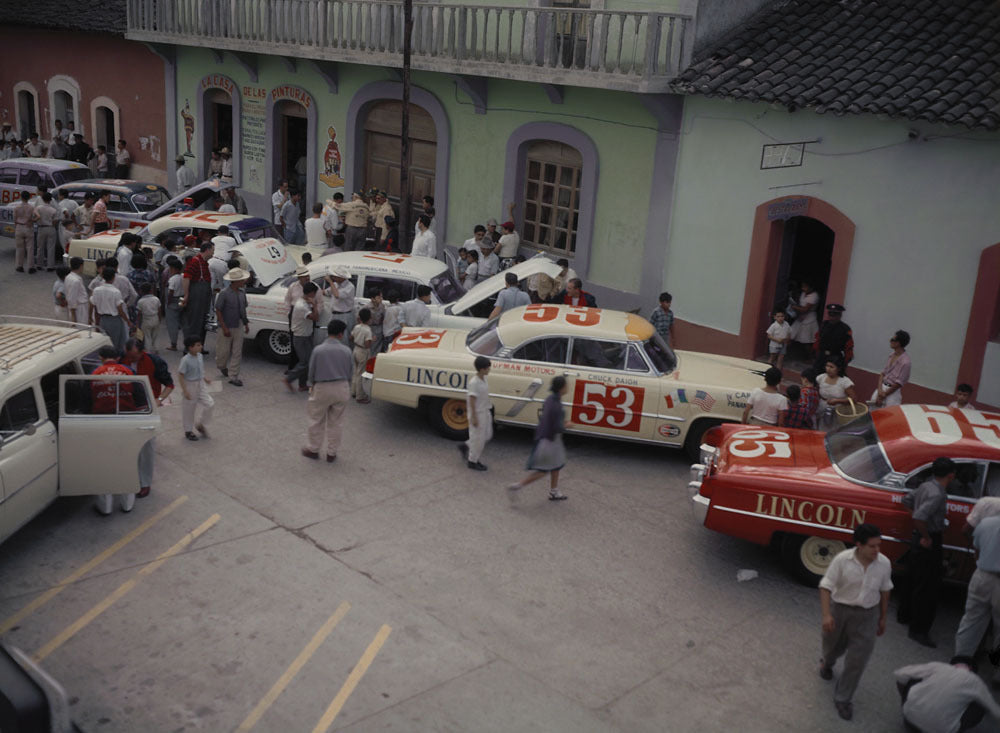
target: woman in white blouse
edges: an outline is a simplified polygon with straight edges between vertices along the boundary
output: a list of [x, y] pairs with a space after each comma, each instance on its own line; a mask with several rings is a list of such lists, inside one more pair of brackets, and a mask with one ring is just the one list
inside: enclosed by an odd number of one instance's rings
[[856, 401], [853, 381], [843, 375], [843, 363], [839, 358], [835, 361], [831, 360], [826, 362], [825, 373], [818, 378], [818, 385], [820, 397], [819, 409], [817, 411], [817, 429], [829, 431], [837, 425], [834, 413], [837, 405], [848, 404], [852, 400]]
[[791, 329], [791, 340], [805, 345], [812, 349], [818, 329], [818, 322], [816, 313], [819, 300], [819, 295], [807, 281], [803, 280], [801, 284], [801, 291], [797, 305], [792, 306], [797, 314]]

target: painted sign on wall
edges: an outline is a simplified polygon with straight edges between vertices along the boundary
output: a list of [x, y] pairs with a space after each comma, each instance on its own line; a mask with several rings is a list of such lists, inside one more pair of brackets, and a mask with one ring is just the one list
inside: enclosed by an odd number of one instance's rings
[[323, 157], [322, 173], [320, 174], [319, 180], [331, 188], [342, 188], [345, 183], [344, 179], [341, 177], [342, 159], [338, 143], [336, 141], [336, 130], [332, 125], [328, 127], [327, 133], [329, 138]]
[[242, 99], [241, 142], [243, 158], [243, 188], [255, 193], [264, 193], [266, 166], [267, 140], [266, 127], [266, 107], [267, 89], [251, 86], [242, 86]]

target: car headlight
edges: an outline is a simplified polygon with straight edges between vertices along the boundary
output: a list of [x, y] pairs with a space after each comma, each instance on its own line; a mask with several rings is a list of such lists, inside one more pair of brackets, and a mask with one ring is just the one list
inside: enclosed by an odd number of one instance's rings
[[700, 445], [700, 456], [701, 464], [707, 467], [712, 466], [718, 453], [718, 449], [716, 447], [705, 444]]

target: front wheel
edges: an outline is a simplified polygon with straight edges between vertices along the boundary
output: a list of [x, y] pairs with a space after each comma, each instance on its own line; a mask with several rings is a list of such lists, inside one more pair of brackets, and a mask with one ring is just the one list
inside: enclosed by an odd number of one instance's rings
[[466, 402], [464, 399], [436, 399], [429, 401], [427, 409], [430, 422], [443, 436], [452, 440], [466, 440], [468, 436], [468, 418]]
[[700, 462], [700, 449], [705, 433], [710, 429], [719, 425], [724, 424], [722, 420], [710, 418], [703, 418], [695, 421], [689, 430], [684, 442], [684, 449], [688, 459], [695, 463]]
[[277, 330], [262, 330], [257, 335], [256, 342], [259, 349], [269, 361], [280, 364], [287, 364], [292, 351], [291, 340], [287, 331]]
[[781, 546], [782, 559], [790, 572], [802, 583], [814, 587], [819, 583], [836, 554], [848, 548], [844, 542], [821, 537], [790, 534], [783, 538]]

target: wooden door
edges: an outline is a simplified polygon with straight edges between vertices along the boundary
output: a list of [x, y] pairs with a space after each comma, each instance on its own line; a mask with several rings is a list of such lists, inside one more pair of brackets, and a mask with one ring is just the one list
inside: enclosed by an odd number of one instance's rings
[[[365, 124], [365, 171], [364, 188], [376, 187], [387, 192], [389, 200], [398, 211], [400, 191], [401, 125], [402, 102], [386, 100], [377, 103], [369, 110]], [[409, 184], [412, 214], [411, 221], [422, 211], [421, 201], [424, 195], [433, 195], [436, 175], [436, 130], [432, 118], [423, 108], [410, 104], [409, 153]]]

